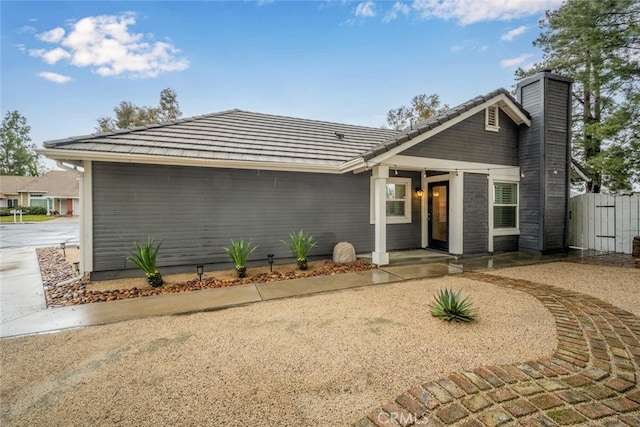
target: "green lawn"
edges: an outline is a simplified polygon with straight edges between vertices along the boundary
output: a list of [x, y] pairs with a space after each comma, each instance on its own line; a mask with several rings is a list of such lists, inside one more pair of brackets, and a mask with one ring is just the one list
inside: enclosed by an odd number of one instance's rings
[[[41, 222], [50, 220], [56, 218], [56, 216], [50, 215], [52, 216], [42, 215], [22, 215], [23, 222]], [[0, 216], [0, 223], [14, 223], [14, 215], [8, 216]], [[16, 215], [16, 222], [20, 222], [20, 215]]]

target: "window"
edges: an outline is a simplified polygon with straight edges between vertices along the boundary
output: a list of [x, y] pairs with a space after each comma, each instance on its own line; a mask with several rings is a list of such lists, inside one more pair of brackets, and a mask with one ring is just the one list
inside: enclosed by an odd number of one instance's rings
[[498, 132], [499, 130], [499, 108], [496, 104], [495, 106], [491, 106], [486, 108], [485, 113], [485, 130], [489, 131]]
[[496, 182], [494, 185], [493, 212], [493, 219], [494, 229], [518, 229], [518, 183], [512, 183]]
[[7, 206], [9, 208], [14, 208], [18, 206], [18, 200], [16, 199], [8, 199], [7, 202], [8, 203]]
[[[411, 223], [411, 178], [388, 178], [386, 185], [386, 211], [387, 223]], [[375, 217], [375, 180], [371, 180], [371, 223], [374, 223]]]

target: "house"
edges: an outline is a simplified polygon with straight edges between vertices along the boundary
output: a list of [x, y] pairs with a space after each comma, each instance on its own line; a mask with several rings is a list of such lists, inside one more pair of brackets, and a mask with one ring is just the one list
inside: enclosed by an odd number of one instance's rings
[[0, 176], [0, 209], [13, 208], [18, 206], [29, 207], [37, 206], [46, 208], [48, 213], [55, 213], [63, 215], [78, 215], [80, 203], [79, 198], [79, 175], [74, 172], [60, 170], [48, 171], [40, 177], [8, 176]]
[[517, 101], [504, 88], [476, 98], [400, 132], [389, 130], [232, 110], [132, 129], [45, 142], [41, 154], [81, 172], [81, 269], [98, 279], [138, 274], [122, 267], [134, 241], [144, 241], [149, 235], [164, 242], [157, 261], [163, 272], [193, 271], [198, 263], [211, 270], [213, 263], [230, 263], [222, 249], [232, 239], [250, 239], [259, 246], [251, 259], [264, 261], [271, 252], [281, 259], [290, 255], [280, 242], [289, 232], [302, 229], [318, 239], [313, 255], [329, 255], [337, 241], [351, 241], [358, 252], [372, 252], [372, 260], [381, 266], [389, 263], [389, 251], [420, 248], [434, 249], [461, 256], [506, 251], [547, 252], [566, 251], [570, 165], [571, 80], [545, 71], [517, 84]]
[[28, 206], [28, 194], [20, 191], [20, 190], [36, 178], [32, 177], [26, 176], [18, 176], [0, 175], [0, 209], [9, 209], [21, 206]]

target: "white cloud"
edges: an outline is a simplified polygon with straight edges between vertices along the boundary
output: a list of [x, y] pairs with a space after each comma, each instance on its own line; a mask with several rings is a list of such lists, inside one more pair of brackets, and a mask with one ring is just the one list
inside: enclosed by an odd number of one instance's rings
[[469, 51], [483, 53], [489, 50], [489, 46], [485, 45], [481, 45], [478, 40], [469, 39], [471, 40], [465, 40], [458, 44], [450, 46], [450, 51], [453, 53], [457, 53], [463, 51]]
[[501, 36], [501, 40], [510, 41], [514, 40], [517, 37], [523, 34], [527, 31], [528, 27], [526, 26], [521, 26], [516, 28], [509, 31]]
[[396, 19], [400, 14], [407, 16], [410, 12], [410, 8], [407, 4], [399, 2], [395, 2], [391, 10], [386, 13], [383, 19], [383, 22], [389, 22]]
[[65, 34], [65, 30], [61, 27], [57, 27], [49, 31], [39, 34], [36, 37], [40, 40], [49, 43], [55, 43], [60, 42], [63, 38]]
[[36, 28], [30, 25], [24, 25], [17, 29], [18, 34], [19, 33], [34, 33], [38, 30]]
[[564, 0], [441, 0], [414, 0], [412, 7], [425, 19], [432, 18], [450, 19], [458, 21], [462, 26], [482, 21], [507, 20], [542, 13], [549, 9], [554, 9], [560, 6]]
[[51, 65], [63, 60], [78, 67], [89, 67], [96, 73], [102, 76], [115, 76], [120, 75], [145, 78], [155, 77], [166, 72], [186, 70], [189, 66], [189, 61], [179, 56], [180, 50], [169, 43], [151, 41], [143, 34], [130, 32], [129, 27], [136, 23], [135, 15], [131, 13], [117, 15], [105, 15], [86, 17], [72, 24], [68, 32], [59, 27], [38, 35], [37, 38], [46, 42], [59, 44], [59, 46], [49, 50], [32, 48], [29, 52], [31, 56], [40, 57]]
[[67, 76], [52, 72], [39, 72], [38, 76], [53, 82], [60, 84], [64, 84], [72, 80], [72, 78]]
[[373, 1], [366, 1], [368, 2], [363, 2], [358, 4], [355, 11], [355, 16], [358, 17], [374, 17], [376, 14], [374, 10], [375, 5], [374, 5]]
[[15, 45], [14, 45], [19, 51], [23, 53], [26, 52], [26, 46], [23, 44], [17, 44]]
[[501, 68], [514, 68], [520, 66], [526, 62], [532, 55], [527, 53], [528, 54], [522, 54], [516, 57], [502, 60], [501, 59], [500, 64]]
[[36, 49], [30, 50], [30, 55], [43, 58], [44, 61], [49, 64], [54, 64], [59, 61], [65, 59], [71, 58], [71, 54], [65, 50], [59, 47], [53, 49], [48, 51], [44, 49]]

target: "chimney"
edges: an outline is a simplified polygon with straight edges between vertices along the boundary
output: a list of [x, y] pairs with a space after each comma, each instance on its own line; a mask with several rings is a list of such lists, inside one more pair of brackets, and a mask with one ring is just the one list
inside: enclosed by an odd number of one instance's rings
[[520, 226], [519, 247], [521, 251], [544, 254], [568, 250], [568, 229], [571, 147], [571, 87], [573, 80], [544, 71], [521, 81], [517, 84], [517, 100], [532, 117], [530, 128], [520, 128], [519, 141], [519, 164], [523, 176], [520, 183]]

